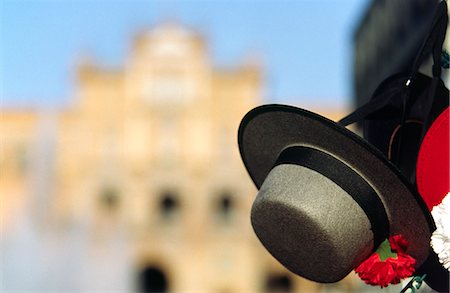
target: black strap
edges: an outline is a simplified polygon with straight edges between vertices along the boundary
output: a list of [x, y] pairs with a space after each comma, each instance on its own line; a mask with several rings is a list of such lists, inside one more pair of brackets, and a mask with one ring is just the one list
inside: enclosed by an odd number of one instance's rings
[[344, 126], [347, 126], [359, 121], [366, 119], [369, 115], [377, 111], [383, 107], [387, 105], [394, 99], [398, 96], [399, 92], [399, 88], [393, 88], [380, 95], [379, 97], [370, 99], [367, 103], [356, 109], [356, 110], [345, 117], [338, 121], [338, 123]]
[[[447, 7], [446, 1], [441, 1], [438, 5], [434, 15], [432, 24], [428, 34], [419, 52], [413, 65], [411, 76], [408, 82], [412, 82], [425, 58], [431, 53], [433, 58], [433, 62], [432, 69], [433, 79], [430, 86], [427, 98], [427, 104], [423, 111], [425, 115], [425, 122], [423, 125], [421, 139], [423, 138], [429, 126], [429, 121], [430, 112], [434, 103], [437, 90], [437, 86], [440, 80], [441, 72], [441, 60], [443, 44], [445, 39], [448, 21]], [[403, 97], [403, 101], [402, 114], [400, 124], [401, 126], [399, 136], [399, 141], [397, 149], [397, 158], [400, 158], [399, 153], [402, 148], [403, 128], [410, 105], [409, 100], [409, 93]], [[407, 84], [408, 88], [411, 85]], [[393, 162], [397, 164], [399, 162]]]
[[383, 204], [376, 192], [362, 177], [343, 162], [326, 153], [319, 150], [308, 147], [300, 146], [295, 146], [284, 149], [276, 161], [275, 166], [282, 164], [295, 164], [306, 167], [322, 174], [334, 182], [350, 195], [362, 209], [369, 219], [374, 237], [374, 250], [389, 236], [389, 221]]
[[429, 31], [419, 51], [413, 64], [411, 72], [411, 80], [417, 72], [424, 61], [429, 55], [431, 53], [433, 57], [433, 77], [440, 77], [441, 73], [441, 63], [442, 49], [445, 38], [448, 21], [447, 9], [447, 5], [446, 1], [442, 1], [437, 5]]
[[[439, 79], [441, 74], [441, 60], [443, 43], [445, 39], [446, 31], [448, 22], [447, 7], [446, 1], [441, 1], [438, 5], [433, 16], [433, 20], [428, 33], [414, 62], [410, 76], [404, 83], [403, 88], [409, 88], [415, 77], [420, 67], [429, 54], [432, 53], [433, 59], [433, 75], [435, 79]], [[346, 126], [365, 119], [370, 115], [389, 103], [393, 99], [398, 98], [399, 91], [392, 91], [384, 92], [382, 96], [376, 99], [372, 98], [365, 104], [339, 121], [341, 125]], [[404, 93], [409, 90], [406, 90], [400, 93], [403, 104], [401, 117], [403, 122], [407, 114], [409, 95]], [[434, 93], [430, 92], [430, 97], [434, 98]], [[436, 87], [430, 87], [434, 90]]]

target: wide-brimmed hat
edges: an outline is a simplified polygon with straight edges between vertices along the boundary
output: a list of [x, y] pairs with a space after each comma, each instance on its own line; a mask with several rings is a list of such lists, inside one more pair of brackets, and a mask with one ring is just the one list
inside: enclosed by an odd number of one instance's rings
[[430, 237], [433, 223], [423, 199], [418, 195], [396, 168], [372, 145], [344, 127], [320, 115], [295, 107], [283, 105], [264, 105], [251, 110], [242, 120], [238, 135], [240, 153], [249, 174], [259, 191], [254, 201], [251, 213], [251, 222], [257, 236], [269, 252], [290, 271], [314, 281], [327, 283], [339, 281], [370, 256], [383, 240], [392, 235], [401, 234], [409, 243], [407, 253], [416, 259], [416, 268], [428, 258]]

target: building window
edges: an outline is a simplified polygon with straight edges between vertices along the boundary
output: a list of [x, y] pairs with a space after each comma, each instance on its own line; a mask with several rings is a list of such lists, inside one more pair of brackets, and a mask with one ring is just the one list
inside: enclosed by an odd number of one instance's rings
[[215, 206], [216, 214], [217, 218], [221, 221], [228, 221], [232, 218], [235, 207], [235, 205], [234, 198], [231, 192], [227, 191], [222, 191], [219, 195], [216, 200]]
[[138, 292], [158, 292], [163, 293], [168, 291], [169, 284], [166, 275], [159, 267], [150, 266], [145, 268], [139, 273], [138, 278]]
[[177, 192], [169, 191], [165, 191], [160, 198], [159, 206], [160, 214], [163, 219], [168, 220], [172, 219], [178, 214], [180, 209], [180, 205], [178, 197], [176, 193]]
[[101, 193], [100, 197], [100, 201], [103, 207], [109, 210], [113, 210], [116, 209], [119, 203], [119, 195], [117, 189], [110, 187], [106, 187]]
[[177, 103], [182, 102], [183, 97], [185, 93], [185, 83], [181, 76], [173, 74], [175, 75], [159, 75], [154, 77], [155, 81], [153, 85], [153, 91], [154, 91], [152, 96], [154, 101], [163, 103], [168, 102]]
[[267, 277], [265, 284], [265, 292], [274, 293], [282, 293], [293, 292], [293, 286], [291, 278], [288, 275], [284, 274], [272, 274]]

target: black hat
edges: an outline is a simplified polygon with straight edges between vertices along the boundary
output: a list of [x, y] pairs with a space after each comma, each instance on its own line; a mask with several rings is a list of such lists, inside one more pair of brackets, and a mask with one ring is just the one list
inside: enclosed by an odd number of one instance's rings
[[252, 225], [259, 239], [269, 252], [288, 269], [297, 274], [314, 281], [327, 283], [339, 281], [370, 256], [383, 240], [392, 235], [401, 234], [409, 243], [407, 253], [416, 259], [416, 268], [428, 258], [432, 221], [424, 202], [395, 167], [372, 145], [344, 127], [320, 115], [295, 107], [283, 105], [264, 105], [251, 110], [243, 119], [240, 126], [238, 137], [241, 156], [249, 174], [259, 191], [253, 204], [251, 215]]

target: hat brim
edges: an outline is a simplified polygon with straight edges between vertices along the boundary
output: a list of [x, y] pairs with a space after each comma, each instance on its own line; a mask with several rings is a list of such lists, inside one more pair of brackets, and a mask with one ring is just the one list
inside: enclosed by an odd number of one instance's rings
[[395, 167], [375, 148], [366, 141], [344, 127], [324, 117], [302, 109], [290, 106], [273, 104], [258, 107], [250, 111], [242, 120], [238, 134], [238, 140], [241, 157], [248, 172], [255, 185], [259, 189], [282, 151], [288, 147], [295, 146], [303, 146], [312, 147], [330, 154], [339, 159], [363, 177], [372, 187], [376, 191], [384, 206], [389, 220], [390, 235], [402, 234], [409, 243], [407, 252], [417, 260], [416, 267], [420, 266], [427, 258], [429, 253], [429, 243], [434, 224], [424, 202]]

